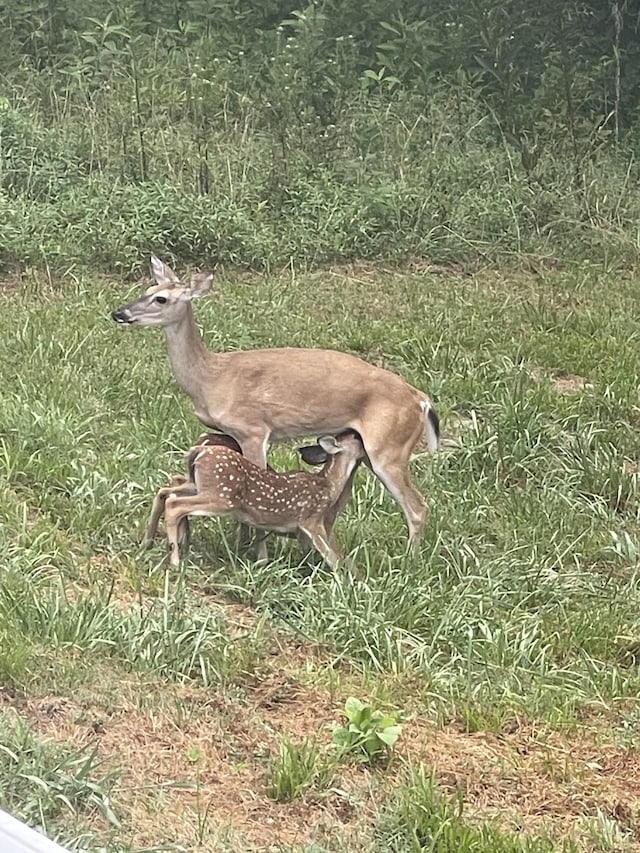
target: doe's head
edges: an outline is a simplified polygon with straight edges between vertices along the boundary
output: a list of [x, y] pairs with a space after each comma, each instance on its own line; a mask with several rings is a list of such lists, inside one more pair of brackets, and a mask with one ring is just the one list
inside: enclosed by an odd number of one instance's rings
[[188, 284], [182, 283], [174, 271], [166, 264], [153, 254], [151, 260], [152, 272], [156, 283], [148, 288], [141, 297], [113, 311], [111, 316], [114, 321], [124, 325], [167, 326], [180, 320], [191, 300], [204, 296], [210, 292], [214, 273], [195, 273]]

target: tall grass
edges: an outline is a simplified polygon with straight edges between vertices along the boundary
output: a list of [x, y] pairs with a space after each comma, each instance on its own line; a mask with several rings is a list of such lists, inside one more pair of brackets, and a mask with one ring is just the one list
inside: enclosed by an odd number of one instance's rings
[[38, 739], [27, 724], [1, 713], [0, 718], [0, 773], [3, 783], [0, 787], [0, 806], [47, 833], [62, 823], [65, 827], [63, 839], [70, 842], [75, 831], [85, 835], [85, 822], [92, 812], [99, 812], [108, 825], [119, 828], [119, 820], [111, 804], [110, 793], [117, 778], [117, 772], [102, 770], [95, 749], [78, 749], [66, 748], [52, 742]]
[[59, 115], [41, 111], [33, 91], [6, 100], [0, 112], [0, 136], [3, 150], [0, 219], [3, 223], [0, 262], [4, 268], [38, 266], [60, 271], [90, 266], [130, 273], [140, 271], [141, 258], [151, 250], [187, 261], [213, 261], [274, 271], [291, 264], [306, 270], [337, 261], [381, 259], [393, 265], [420, 257], [436, 263], [508, 263], [527, 256], [537, 265], [557, 260], [590, 258], [612, 266], [636, 262], [638, 247], [638, 203], [632, 188], [638, 177], [631, 150], [597, 151], [579, 163], [581, 190], [576, 190], [576, 167], [562, 150], [549, 149], [534, 181], [502, 143], [495, 140], [481, 106], [468, 98], [464, 111], [454, 109], [462, 94], [443, 85], [435, 89], [428, 108], [407, 94], [380, 101], [371, 95], [353, 94], [330, 126], [301, 127], [293, 109], [276, 127], [265, 121], [265, 106], [247, 99], [235, 110], [225, 102], [212, 106], [206, 132], [207, 191], [201, 188], [196, 124], [191, 116], [174, 117], [184, 93], [170, 91], [164, 78], [157, 80], [158, 94], [149, 94], [154, 108], [145, 114], [145, 176], [130, 168], [122, 123], [123, 83], [118, 78], [86, 102], [70, 94]]

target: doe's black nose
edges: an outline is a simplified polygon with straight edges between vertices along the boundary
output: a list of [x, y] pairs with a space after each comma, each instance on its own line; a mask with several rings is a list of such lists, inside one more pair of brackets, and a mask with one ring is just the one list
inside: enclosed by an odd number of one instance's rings
[[114, 321], [118, 323], [122, 323], [127, 322], [127, 318], [125, 310], [122, 308], [114, 310], [111, 314], [111, 316]]

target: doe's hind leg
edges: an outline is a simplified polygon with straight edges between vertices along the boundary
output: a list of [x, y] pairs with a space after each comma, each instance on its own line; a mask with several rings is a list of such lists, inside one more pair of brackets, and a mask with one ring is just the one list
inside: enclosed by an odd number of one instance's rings
[[376, 458], [370, 455], [371, 468], [400, 506], [405, 516], [409, 532], [409, 545], [412, 552], [416, 552], [425, 525], [428, 511], [426, 503], [412, 481], [409, 471], [408, 464]]

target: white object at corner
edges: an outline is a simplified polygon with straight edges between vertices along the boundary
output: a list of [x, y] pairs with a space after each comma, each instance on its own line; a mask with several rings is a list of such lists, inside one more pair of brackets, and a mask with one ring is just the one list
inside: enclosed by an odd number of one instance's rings
[[0, 810], [0, 853], [69, 853], [68, 849], [62, 847], [56, 843], [51, 841], [41, 834], [5, 812]]

